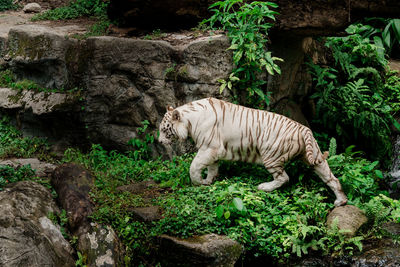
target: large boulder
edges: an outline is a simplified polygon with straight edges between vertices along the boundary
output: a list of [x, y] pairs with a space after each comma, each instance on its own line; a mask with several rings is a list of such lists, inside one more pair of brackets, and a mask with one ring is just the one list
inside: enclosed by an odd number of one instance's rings
[[72, 256], [74, 251], [68, 241], [66, 241], [61, 233], [59, 226], [54, 224], [48, 217], [50, 213], [56, 214], [60, 212], [54, 201], [50, 192], [44, 187], [36, 183], [28, 181], [24, 181], [9, 185], [5, 190], [0, 192], [0, 265], [9, 267], [30, 266], [34, 267], [49, 266], [59, 267], [64, 266], [75, 266], [75, 262]]
[[[232, 64], [230, 52], [225, 50], [230, 44], [225, 36], [214, 36], [197, 40], [183, 46], [174, 46], [164, 41], [140, 40], [110, 37], [96, 37], [87, 39], [86, 48], [89, 52], [88, 61], [86, 108], [84, 118], [85, 123], [88, 127], [89, 134], [92, 141], [101, 143], [107, 147], [116, 147], [120, 149], [129, 149], [127, 143], [130, 139], [138, 137], [135, 129], [142, 126], [142, 121], [146, 120], [150, 122], [151, 128], [155, 129], [166, 111], [166, 105], [177, 106], [193, 100], [211, 96], [219, 96], [218, 91], [219, 84], [217, 80], [228, 76], [232, 68]], [[228, 95], [227, 89], [222, 98]]]
[[78, 26], [65, 26], [52, 28], [40, 25], [27, 25], [16, 26], [11, 28], [8, 34], [8, 42], [7, 53], [4, 57], [9, 63], [10, 67], [19, 79], [24, 79], [33, 80], [44, 87], [54, 89], [66, 89], [73, 88], [82, 82], [78, 81], [79, 75], [77, 75], [80, 57], [76, 54], [80, 52], [78, 48], [78, 40], [71, 38], [66, 38], [71, 28], [75, 28]]

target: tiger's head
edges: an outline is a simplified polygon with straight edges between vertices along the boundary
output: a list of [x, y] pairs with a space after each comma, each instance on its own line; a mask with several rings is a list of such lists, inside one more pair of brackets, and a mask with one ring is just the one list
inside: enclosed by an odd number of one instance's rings
[[159, 130], [160, 134], [158, 140], [161, 143], [165, 145], [169, 145], [176, 139], [186, 139], [188, 135], [188, 131], [185, 123], [179, 111], [168, 105], [167, 110], [160, 124]]
[[159, 132], [160, 132], [158, 140], [161, 143], [165, 145], [170, 145], [175, 138], [176, 140], [176, 134], [173, 128], [173, 125], [172, 120], [174, 108], [171, 106], [167, 106], [167, 111], [164, 116], [160, 124]]

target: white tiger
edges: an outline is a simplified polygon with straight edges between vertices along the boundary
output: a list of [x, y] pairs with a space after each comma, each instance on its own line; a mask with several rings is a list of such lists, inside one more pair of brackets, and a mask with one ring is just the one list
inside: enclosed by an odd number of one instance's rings
[[[303, 156], [303, 160], [314, 168], [315, 173], [333, 190], [336, 197], [335, 206], [346, 205], [347, 197], [343, 192], [339, 181], [332, 173], [326, 160], [327, 152], [322, 154], [309, 128], [284, 116], [270, 112], [248, 108], [213, 98], [206, 98], [186, 104], [176, 108], [169, 107], [160, 125], [159, 142], [165, 145], [171, 144], [173, 138], [185, 139], [190, 135], [196, 144], [198, 152], [190, 166], [190, 175], [192, 183], [196, 185], [202, 184], [207, 185], [212, 183], [218, 172], [218, 160], [237, 160], [263, 164], [273, 177], [273, 181], [260, 184], [257, 189], [269, 192], [280, 187], [290, 179], [284, 169], [285, 162], [298, 155]], [[209, 172], [204, 180], [201, 175], [202, 170], [207, 167]]]

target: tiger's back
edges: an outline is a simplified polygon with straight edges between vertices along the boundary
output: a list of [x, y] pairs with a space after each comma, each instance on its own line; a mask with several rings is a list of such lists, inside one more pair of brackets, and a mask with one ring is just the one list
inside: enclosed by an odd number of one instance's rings
[[[312, 152], [309, 158], [305, 154], [306, 150], [305, 137], [310, 130], [305, 126], [282, 115], [261, 110], [252, 109], [213, 98], [208, 98], [189, 103], [177, 109], [182, 113], [182, 117], [188, 116], [189, 132], [199, 149], [210, 148], [214, 149], [219, 159], [234, 160], [258, 163], [266, 165], [274, 165], [281, 164], [298, 155], [303, 154], [310, 164], [314, 163], [313, 159], [318, 157], [320, 153], [319, 149], [315, 150], [314, 146], [311, 146]], [[184, 114], [191, 114], [191, 116]]]

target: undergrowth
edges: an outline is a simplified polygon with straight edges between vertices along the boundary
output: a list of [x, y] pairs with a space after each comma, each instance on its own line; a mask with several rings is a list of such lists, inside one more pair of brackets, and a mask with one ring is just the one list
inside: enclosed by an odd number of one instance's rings
[[[346, 31], [349, 35], [342, 37], [328, 37], [324, 44], [331, 49], [334, 62], [328, 66], [309, 63], [311, 73], [313, 77], [316, 92], [312, 96], [316, 102], [317, 118], [314, 122], [314, 126], [336, 135], [341, 144], [350, 144], [356, 140], [356, 145], [368, 153], [369, 158], [378, 159], [385, 163], [390, 159], [392, 147], [391, 140], [391, 127], [393, 126], [400, 130], [400, 124], [392, 117], [399, 111], [400, 87], [400, 78], [387, 69], [387, 64], [385, 47], [377, 36], [378, 30], [370, 26], [361, 24], [349, 25]], [[387, 45], [392, 49], [396, 43], [389, 41]], [[397, 25], [397, 20], [390, 22], [390, 25]]]
[[[140, 257], [149, 259], [156, 249], [156, 237], [162, 234], [185, 237], [210, 233], [224, 234], [243, 244], [246, 250], [246, 257], [261, 257], [267, 255], [282, 264], [315, 250], [323, 254], [337, 253], [350, 254], [362, 248], [362, 241], [365, 237], [373, 236], [373, 232], [363, 232], [352, 238], [346, 238], [343, 231], [326, 227], [326, 216], [333, 207], [334, 195], [328, 188], [312, 171], [300, 162], [291, 162], [286, 168], [291, 178], [290, 183], [281, 189], [268, 193], [257, 190], [257, 184], [271, 179], [264, 167], [234, 162], [222, 162], [220, 169], [220, 178], [210, 186], [193, 186], [188, 183], [190, 163], [194, 155], [176, 157], [169, 161], [158, 159], [152, 160], [148, 158], [149, 143], [137, 139], [131, 142], [139, 152], [118, 153], [114, 151], [107, 152], [98, 145], [94, 145], [87, 155], [77, 150], [68, 150], [65, 155], [65, 161], [75, 161], [83, 164], [95, 173], [96, 179], [96, 189], [92, 191], [92, 199], [96, 204], [96, 210], [93, 216], [93, 220], [112, 225], [127, 247], [128, 257], [135, 264], [139, 264]], [[333, 171], [340, 180], [351, 204], [368, 209], [368, 203], [378, 194], [387, 194], [379, 189], [379, 185], [384, 179], [378, 163], [365, 160], [360, 152], [353, 152], [351, 147], [341, 154], [335, 155], [336, 143], [331, 141], [331, 155], [329, 162]], [[158, 196], [149, 203], [140, 196], [118, 191], [116, 187], [148, 179], [153, 179], [161, 183], [161, 187], [172, 186], [172, 192]], [[163, 218], [159, 221], [148, 223], [136, 222], [129, 210], [133, 207], [139, 207], [147, 205], [159, 205], [163, 211]], [[392, 208], [395, 215], [400, 207], [397, 201]], [[395, 220], [394, 216], [388, 216], [382, 220], [389, 221]], [[369, 216], [382, 218], [379, 214], [372, 213]]]
[[228, 79], [220, 79], [221, 84], [220, 93], [226, 88], [233, 91], [233, 94], [236, 100], [256, 108], [263, 108], [269, 105], [269, 93], [266, 87], [266, 73], [272, 75], [281, 73], [280, 68], [275, 62], [283, 60], [272, 56], [271, 52], [267, 50], [268, 38], [268, 31], [273, 25], [277, 12], [273, 10], [278, 7], [276, 3], [255, 1], [250, 3], [242, 0], [225, 0], [216, 2], [209, 7], [213, 15], [208, 19], [204, 20], [201, 25], [208, 25], [212, 29], [221, 29], [225, 31], [231, 42], [231, 46], [228, 49], [233, 51], [233, 62], [235, 67]]
[[60, 20], [73, 19], [78, 18], [84, 16], [89, 17], [93, 16], [98, 17], [107, 17], [107, 7], [110, 1], [98, 0], [74, 0], [67, 5], [63, 7], [59, 7], [34, 16], [31, 20]]
[[9, 10], [13, 10], [18, 8], [18, 5], [15, 4], [13, 0], [0, 0], [0, 12], [2, 11]]
[[10, 118], [0, 113], [0, 158], [8, 158], [13, 157], [28, 158], [34, 156], [41, 158], [47, 158], [49, 151], [49, 144], [45, 139], [41, 138], [34, 137], [30, 138], [24, 137], [19, 130], [12, 126], [10, 122]]

